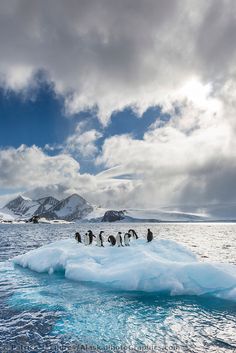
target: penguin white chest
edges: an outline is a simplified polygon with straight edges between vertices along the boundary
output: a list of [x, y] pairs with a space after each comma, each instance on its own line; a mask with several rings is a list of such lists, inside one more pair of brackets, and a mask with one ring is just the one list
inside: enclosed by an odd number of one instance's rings
[[117, 246], [120, 246], [121, 244], [121, 237], [122, 236], [118, 235], [116, 237], [116, 242]]
[[124, 242], [126, 246], [129, 245], [129, 240], [130, 242], [129, 235], [127, 234], [125, 234], [124, 238]]
[[84, 244], [87, 245], [89, 244], [89, 238], [88, 234], [85, 234], [84, 239]]

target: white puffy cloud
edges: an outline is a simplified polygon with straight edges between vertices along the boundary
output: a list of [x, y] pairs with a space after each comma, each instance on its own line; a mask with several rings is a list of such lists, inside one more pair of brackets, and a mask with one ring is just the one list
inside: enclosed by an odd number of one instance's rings
[[94, 156], [98, 151], [96, 144], [97, 140], [103, 135], [101, 133], [94, 129], [87, 130], [86, 127], [86, 123], [82, 122], [78, 124], [77, 125], [73, 134], [71, 135], [66, 139], [64, 147], [63, 147], [65, 151], [77, 155], [81, 157], [90, 158]]
[[106, 178], [96, 176], [88, 174], [80, 174], [79, 171], [80, 166], [78, 162], [69, 155], [64, 153], [54, 156], [49, 156], [41, 149], [35, 146], [29, 147], [23, 145], [18, 148], [11, 148], [0, 149], [0, 190], [3, 189], [9, 190], [9, 194], [0, 196], [0, 202], [1, 206], [11, 199], [22, 193], [27, 196], [35, 199], [46, 196], [51, 195], [59, 199], [61, 199], [74, 193], [78, 193], [87, 198], [91, 202], [95, 204], [101, 203], [103, 205], [116, 204], [114, 199], [110, 197], [119, 193], [124, 187], [121, 182], [117, 183], [111, 180], [108, 183]]
[[35, 146], [29, 147], [22, 145], [18, 148], [8, 148], [0, 150], [0, 187], [11, 188], [21, 188], [36, 186], [46, 186], [46, 185], [60, 182], [64, 182], [77, 176], [79, 171], [80, 164], [68, 155], [62, 154], [55, 156], [48, 156], [39, 148]]

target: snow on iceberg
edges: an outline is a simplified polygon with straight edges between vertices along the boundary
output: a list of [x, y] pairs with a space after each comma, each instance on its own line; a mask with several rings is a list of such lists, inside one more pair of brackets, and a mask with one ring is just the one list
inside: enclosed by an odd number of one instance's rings
[[201, 295], [208, 294], [227, 299], [236, 300], [236, 266], [227, 264], [218, 264], [214, 263], [200, 262], [195, 255], [188, 249], [182, 245], [174, 241], [162, 239], [147, 243], [144, 240], [140, 239], [132, 243], [130, 247], [126, 247], [120, 248], [107, 246], [103, 248], [96, 247], [95, 245], [85, 246], [76, 242], [72, 239], [58, 241], [31, 251], [25, 254], [17, 256], [13, 260], [14, 263], [38, 272], [47, 272], [50, 274], [56, 271], [64, 271], [66, 278], [77, 281], [92, 282], [107, 285], [112, 288], [122, 290], [154, 292], [167, 292], [173, 295], [189, 294], [190, 295]]

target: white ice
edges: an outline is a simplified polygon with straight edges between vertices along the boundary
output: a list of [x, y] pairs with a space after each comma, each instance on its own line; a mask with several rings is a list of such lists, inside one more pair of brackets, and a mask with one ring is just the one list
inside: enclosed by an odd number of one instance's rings
[[103, 248], [96, 247], [96, 245], [87, 246], [78, 243], [73, 239], [67, 239], [58, 241], [31, 251], [25, 254], [17, 256], [13, 259], [14, 263], [38, 272], [47, 272], [50, 274], [56, 271], [65, 271], [65, 277], [72, 280], [102, 284], [114, 289], [134, 291], [157, 292], [166, 291], [172, 295], [180, 295], [184, 294], [193, 295], [203, 295], [205, 294], [232, 300], [236, 300], [236, 266], [227, 264], [223, 264], [200, 262], [195, 254], [182, 245], [174, 241], [163, 239], [155, 240], [151, 243], [147, 243], [142, 239], [132, 242], [131, 247], [124, 247], [120, 248], [107, 245]]

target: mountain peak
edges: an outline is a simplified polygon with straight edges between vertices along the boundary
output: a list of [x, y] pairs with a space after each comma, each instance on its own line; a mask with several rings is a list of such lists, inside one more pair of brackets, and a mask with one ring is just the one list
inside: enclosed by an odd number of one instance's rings
[[19, 195], [13, 200], [12, 201], [16, 200], [25, 201], [32, 201], [32, 199], [31, 199], [20, 194], [21, 195]]
[[85, 216], [93, 210], [92, 206], [82, 197], [75, 193], [60, 201], [56, 206], [49, 210], [50, 214], [50, 216], [54, 218], [58, 218], [70, 221], [75, 219], [79, 219]]
[[83, 200], [83, 201], [87, 202], [84, 198], [76, 193], [73, 193], [73, 194], [65, 198], [64, 200], [71, 199]]
[[46, 202], [53, 202], [51, 203], [55, 202], [59, 202], [60, 201], [52, 196], [47, 196], [45, 197], [44, 197], [37, 199], [37, 203], [38, 201], [41, 205], [42, 204]]
[[25, 216], [31, 215], [31, 213], [35, 211], [35, 208], [37, 208], [37, 202], [34, 201], [21, 195], [20, 195], [14, 199], [6, 204], [4, 207], [4, 208], [9, 210], [11, 211], [18, 216], [27, 215]]
[[11, 208], [11, 205], [15, 204], [19, 204], [26, 201], [26, 202], [30, 201], [29, 202], [33, 201], [29, 198], [27, 198], [21, 195], [18, 195], [16, 198], [8, 202], [4, 207], [4, 208], [8, 208], [10, 206]]
[[36, 200], [32, 200], [21, 195], [16, 198], [5, 205], [4, 208], [11, 211], [14, 214], [19, 217], [24, 217], [41, 216], [50, 219], [62, 219], [72, 221], [70, 220], [80, 219], [85, 216], [93, 210], [92, 206], [82, 197], [75, 193], [60, 201], [55, 198], [51, 196], [42, 197]]

